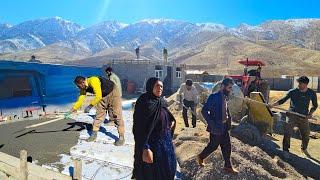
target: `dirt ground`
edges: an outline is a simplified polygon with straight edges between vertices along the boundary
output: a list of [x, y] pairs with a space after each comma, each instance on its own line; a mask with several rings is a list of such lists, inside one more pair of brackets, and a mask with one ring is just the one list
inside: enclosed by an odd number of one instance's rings
[[[181, 111], [176, 111], [175, 106], [171, 104], [170, 109], [177, 120], [177, 125], [174, 137], [174, 144], [175, 142], [177, 156], [185, 179], [306, 179], [310, 178], [315, 179], [320, 179], [320, 139], [310, 139], [308, 151], [312, 157], [308, 157], [301, 152], [300, 149], [301, 140], [297, 138], [292, 138], [290, 153], [286, 153], [281, 150], [282, 146], [282, 140], [283, 136], [280, 134], [275, 134], [265, 137], [260, 145], [256, 146], [251, 146], [242, 142], [236, 138], [231, 136], [232, 148], [232, 162], [235, 167], [241, 171], [238, 175], [232, 175], [224, 173], [222, 170], [224, 162], [221, 153], [220, 148], [209, 156], [205, 161], [208, 164], [204, 167], [199, 167], [195, 160], [195, 156], [200, 153], [207, 144], [209, 135], [205, 130], [206, 129], [205, 124], [198, 120], [196, 128], [185, 128], [182, 117]], [[271, 92], [271, 101], [278, 99], [286, 92]], [[317, 109], [315, 116], [320, 115], [320, 111]], [[191, 123], [191, 114], [189, 114], [189, 123]], [[288, 102], [283, 106], [284, 107], [288, 107]], [[318, 99], [320, 98], [318, 94]]]

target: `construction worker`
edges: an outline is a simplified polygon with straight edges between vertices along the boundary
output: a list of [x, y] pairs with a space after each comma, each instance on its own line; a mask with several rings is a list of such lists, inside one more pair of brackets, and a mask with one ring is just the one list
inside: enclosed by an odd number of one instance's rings
[[184, 121], [186, 127], [189, 127], [187, 111], [188, 111], [188, 108], [190, 108], [192, 113], [192, 125], [194, 129], [196, 126], [196, 112], [195, 110], [198, 103], [198, 93], [194, 85], [193, 84], [192, 80], [188, 79], [187, 79], [185, 84], [181, 84], [179, 92], [179, 94], [180, 100], [179, 98], [180, 104], [184, 105], [183, 106], [183, 110], [182, 114]]
[[124, 122], [122, 116], [122, 105], [121, 100], [120, 93], [113, 82], [105, 78], [101, 77], [94, 76], [87, 78], [81, 76], [77, 76], [74, 81], [74, 82], [80, 90], [80, 95], [77, 102], [76, 102], [70, 112], [76, 112], [82, 105], [85, 99], [87, 92], [95, 94], [95, 98], [91, 102], [85, 109], [84, 112], [88, 113], [93, 106], [96, 106], [96, 117], [93, 123], [93, 132], [91, 136], [86, 140], [89, 142], [94, 141], [96, 138], [101, 124], [105, 119], [107, 109], [110, 117], [115, 119], [119, 135], [119, 139], [115, 143], [116, 146], [120, 146], [124, 144], [125, 139], [124, 138]]
[[231, 152], [231, 144], [230, 140], [229, 131], [231, 127], [231, 117], [229, 112], [228, 103], [228, 97], [232, 90], [232, 87], [234, 83], [231, 78], [225, 78], [222, 82], [219, 91], [212, 94], [208, 97], [207, 101], [204, 105], [201, 112], [208, 125], [207, 130], [210, 134], [210, 140], [208, 144], [201, 153], [197, 156], [197, 160], [200, 166], [204, 166], [204, 159], [217, 149], [219, 145], [220, 145], [224, 160], [225, 161], [224, 170], [229, 173], [236, 173], [240, 172], [237, 169], [233, 168], [230, 160]]
[[245, 95], [250, 97], [250, 93], [253, 92], [261, 92], [261, 93], [263, 96], [265, 102], [268, 103], [269, 100], [270, 88], [268, 81], [261, 79], [257, 76], [255, 76], [255, 78], [250, 84], [248, 88], [248, 92], [246, 92], [248, 93]]
[[106, 71], [107, 79], [108, 79], [115, 83], [116, 87], [117, 87], [119, 92], [120, 92], [120, 96], [122, 97], [122, 91], [121, 82], [118, 76], [114, 73], [112, 68], [111, 67], [107, 67], [109, 68], [106, 68], [105, 73]]
[[[309, 125], [308, 120], [316, 110], [318, 106], [317, 98], [316, 94], [313, 90], [308, 88], [309, 79], [305, 76], [300, 76], [297, 80], [299, 84], [297, 88], [289, 90], [287, 94], [282, 98], [269, 106], [271, 107], [280, 105], [284, 103], [290, 98], [290, 106], [289, 111], [287, 114], [288, 118], [284, 128], [283, 150], [289, 152], [290, 144], [290, 140], [292, 133], [294, 127], [297, 126], [300, 131], [302, 139], [302, 143], [301, 148], [302, 152], [308, 155], [307, 148], [309, 140], [310, 129]], [[290, 113], [290, 111], [302, 114], [302, 116], [300, 116]], [[312, 101], [312, 108], [309, 110], [310, 101]]]
[[257, 69], [256, 70], [256, 75], [260, 80], [261, 78], [261, 72], [262, 68], [260, 64], [259, 64]]

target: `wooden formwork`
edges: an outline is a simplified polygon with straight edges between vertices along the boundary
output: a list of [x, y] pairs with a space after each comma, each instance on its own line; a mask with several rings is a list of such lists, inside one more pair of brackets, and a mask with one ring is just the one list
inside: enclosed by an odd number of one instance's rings
[[20, 152], [20, 159], [1, 152], [0, 153], [0, 171], [8, 175], [20, 180], [51, 180], [55, 179], [60, 180], [70, 180], [75, 179], [80, 180], [81, 178], [81, 161], [77, 160], [74, 160], [74, 177], [68, 176], [45, 168], [31, 163], [27, 162], [27, 151], [23, 150], [21, 151]]

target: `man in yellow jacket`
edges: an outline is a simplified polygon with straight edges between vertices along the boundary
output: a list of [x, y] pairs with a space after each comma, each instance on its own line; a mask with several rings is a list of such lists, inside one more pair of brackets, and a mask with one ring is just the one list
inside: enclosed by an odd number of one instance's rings
[[109, 118], [115, 120], [117, 127], [119, 135], [119, 139], [115, 143], [116, 146], [120, 146], [124, 144], [125, 139], [124, 138], [124, 122], [122, 116], [122, 106], [120, 93], [118, 89], [113, 82], [102, 77], [94, 76], [87, 78], [81, 76], [77, 76], [74, 81], [74, 82], [80, 90], [80, 95], [77, 101], [72, 108], [71, 112], [76, 112], [82, 105], [85, 99], [87, 91], [89, 93], [95, 94], [95, 98], [91, 102], [85, 109], [84, 112], [88, 113], [93, 106], [96, 106], [96, 117], [93, 123], [93, 134], [89, 137], [87, 141], [90, 142], [95, 140], [101, 124], [104, 122], [106, 115], [107, 110], [109, 114]]

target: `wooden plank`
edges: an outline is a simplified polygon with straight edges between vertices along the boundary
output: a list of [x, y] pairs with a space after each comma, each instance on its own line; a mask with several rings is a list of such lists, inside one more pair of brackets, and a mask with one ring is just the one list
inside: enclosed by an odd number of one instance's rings
[[20, 167], [19, 171], [20, 177], [21, 180], [27, 180], [28, 176], [27, 160], [27, 151], [25, 150], [21, 150], [20, 153]]
[[1, 171], [7, 174], [16, 178], [20, 178], [18, 177], [19, 173], [19, 169], [6, 163], [2, 162], [2, 160], [0, 160], [0, 171]]
[[82, 163], [81, 159], [75, 159], [73, 160], [74, 164], [74, 174], [73, 179], [77, 180], [81, 180], [82, 178]]
[[48, 179], [71, 180], [72, 178], [73, 177], [69, 176], [47, 169], [40, 166], [35, 165], [30, 163], [28, 163], [29, 171], [29, 175], [32, 175], [37, 176], [41, 178]]
[[[31, 179], [51, 179], [72, 180], [71, 176], [68, 176], [45, 168], [31, 163], [27, 163], [28, 169], [28, 178]], [[4, 153], [0, 152], [0, 170], [14, 177], [19, 178], [20, 159], [17, 158]]]
[[[276, 109], [286, 112], [299, 116], [303, 118], [306, 118], [306, 116], [302, 114], [296, 112], [290, 111], [286, 109], [279, 107], [275, 107], [275, 106], [271, 108]], [[235, 96], [232, 97], [243, 99], [246, 102], [250, 102], [260, 104], [265, 106], [269, 106], [268, 104], [257, 101], [246, 97], [246, 98]], [[312, 117], [307, 120], [312, 123], [319, 124], [319, 122], [317, 122], [318, 119], [314, 117]]]
[[60, 118], [55, 119], [40, 123], [32, 125], [25, 127], [27, 129], [36, 127], [51, 123], [61, 120], [66, 119], [64, 117], [60, 117]]
[[[55, 119], [40, 123], [32, 125], [25, 127], [25, 129], [33, 128], [36, 127], [51, 123], [61, 120], [62, 120], [66, 119], [65, 114], [64, 112], [62, 116], [61, 114], [61, 117]], [[72, 113], [72, 115], [77, 115], [81, 112], [75, 112], [77, 113]]]
[[19, 178], [19, 174], [20, 160], [18, 158], [8, 155], [4, 153], [0, 152], [0, 170], [11, 176], [18, 178]]

